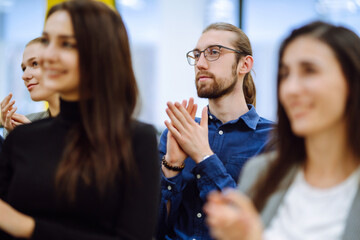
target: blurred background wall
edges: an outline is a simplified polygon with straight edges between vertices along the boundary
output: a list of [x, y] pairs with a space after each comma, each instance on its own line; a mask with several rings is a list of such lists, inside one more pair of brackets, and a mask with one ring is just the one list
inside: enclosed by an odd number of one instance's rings
[[[141, 92], [142, 103], [139, 118], [144, 121], [151, 123], [161, 132], [164, 128], [163, 122], [167, 118], [165, 111], [167, 101], [180, 101], [185, 98], [194, 97], [196, 102], [200, 104], [200, 109], [207, 104], [207, 99], [197, 99], [194, 82], [194, 70], [186, 61], [185, 54], [194, 47], [203, 29], [211, 23], [221, 21], [228, 22], [242, 28], [249, 37], [253, 47], [255, 63], [254, 68], [254, 77], [257, 89], [257, 111], [264, 117], [276, 121], [276, 89], [275, 85], [277, 56], [278, 47], [282, 39], [294, 28], [314, 20], [321, 20], [346, 26], [360, 34], [360, 0], [224, 0], [116, 0], [115, 5], [122, 16], [129, 34], [135, 72]], [[13, 93], [19, 113], [26, 114], [44, 109], [44, 103], [38, 103], [32, 102], [21, 78], [22, 72], [20, 66], [24, 45], [30, 40], [41, 35], [47, 6], [47, 0], [0, 0], [0, 99], [4, 98], [9, 92]]]

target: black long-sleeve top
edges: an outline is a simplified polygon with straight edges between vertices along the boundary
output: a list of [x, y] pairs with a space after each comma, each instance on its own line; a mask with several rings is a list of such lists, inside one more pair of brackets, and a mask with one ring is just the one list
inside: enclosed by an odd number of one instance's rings
[[0, 151], [1, 153], [2, 145], [4, 140], [2, 136], [0, 136]]
[[[55, 189], [55, 174], [65, 146], [67, 134], [71, 127], [80, 121], [80, 117], [78, 103], [61, 101], [60, 105], [61, 109], [60, 114], [52, 119], [46, 119], [18, 127], [12, 131], [5, 141], [0, 158], [0, 198], [4, 200], [17, 210], [35, 218], [35, 228], [31, 239], [42, 240], [82, 240], [151, 239], [154, 234], [156, 224], [159, 196], [159, 170], [156, 135], [153, 127], [144, 123], [134, 121], [131, 127], [132, 131], [132, 142], [134, 157], [138, 171], [136, 181], [119, 181], [103, 195], [99, 194], [95, 184], [87, 185], [79, 183], [75, 202], [71, 203]], [[0, 239], [11, 238], [0, 231]]]

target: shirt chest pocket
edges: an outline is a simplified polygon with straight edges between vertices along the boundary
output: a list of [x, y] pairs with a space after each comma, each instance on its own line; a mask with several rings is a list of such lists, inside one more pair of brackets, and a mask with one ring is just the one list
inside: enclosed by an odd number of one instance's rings
[[225, 165], [225, 169], [226, 168], [228, 173], [229, 173], [236, 183], [238, 182], [240, 173], [242, 169], [242, 168], [249, 158], [250, 157], [244, 157], [243, 155], [237, 154], [238, 155], [233, 155], [230, 157]]

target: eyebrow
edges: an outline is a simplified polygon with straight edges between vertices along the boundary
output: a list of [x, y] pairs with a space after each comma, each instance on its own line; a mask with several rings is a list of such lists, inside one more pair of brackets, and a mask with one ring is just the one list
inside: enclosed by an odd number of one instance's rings
[[29, 62], [33, 61], [36, 57], [33, 57], [29, 59], [26, 61]]
[[300, 64], [302, 66], [306, 66], [304, 67], [309, 66], [313, 66], [317, 65], [316, 62], [310, 61], [301, 61]]
[[[221, 44], [211, 44], [207, 46], [204, 48], [204, 50], [211, 47], [217, 47], [222, 46], [224, 48], [226, 47], [221, 45]], [[197, 50], [200, 51], [200, 49], [196, 47], [196, 48], [193, 49], [193, 51]]]
[[[75, 39], [75, 36], [73, 35], [67, 35], [61, 34], [63, 35], [57, 35], [57, 38], [66, 39]], [[42, 34], [43, 36], [47, 36], [50, 35], [46, 32], [43, 32]]]

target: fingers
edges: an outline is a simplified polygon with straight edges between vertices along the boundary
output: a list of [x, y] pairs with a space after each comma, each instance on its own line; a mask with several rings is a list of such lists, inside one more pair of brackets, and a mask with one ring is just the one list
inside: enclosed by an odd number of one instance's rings
[[186, 99], [185, 101], [184, 99], [181, 104], [182, 104], [182, 106], [186, 107], [187, 103]]
[[183, 122], [185, 122], [185, 120], [184, 116], [180, 112], [173, 104], [169, 102], [168, 105], [168, 107], [170, 108], [166, 109], [166, 112], [169, 117], [171, 121], [171, 123], [175, 128], [181, 132], [185, 130], [184, 129]]
[[13, 96], [12, 92], [9, 95], [4, 98], [0, 104], [1, 108], [1, 121], [3, 125], [8, 132], [12, 131], [14, 127], [26, 123], [30, 123], [30, 120], [23, 115], [15, 113], [17, 109], [14, 105], [15, 104], [15, 100], [10, 100]]
[[221, 202], [223, 198], [222, 197], [222, 193], [219, 191], [211, 191], [207, 196], [207, 203], [213, 202], [215, 203], [219, 203]]
[[179, 120], [185, 125], [186, 123], [191, 124], [195, 124], [195, 122], [190, 113], [191, 112], [194, 105], [192, 103], [190, 112], [177, 102], [174, 104], [177, 109], [181, 115], [181, 118]]
[[4, 117], [4, 126], [8, 132], [12, 131], [15, 125], [13, 125], [13, 123], [12, 119], [11, 119], [13, 115], [17, 109], [15, 106], [14, 108], [6, 113]]
[[214, 212], [213, 213], [221, 213], [222, 216], [224, 214], [220, 212], [218, 212], [218, 210], [214, 211], [214, 209], [220, 208], [221, 205], [228, 207], [230, 207], [232, 211], [239, 213], [239, 212], [246, 213], [257, 214], [256, 208], [254, 206], [251, 200], [240, 192], [234, 189], [228, 189], [222, 192], [216, 191], [212, 192], [208, 194], [206, 207], [204, 210], [207, 212], [211, 213], [213, 210]]
[[8, 93], [10, 94], [4, 98], [0, 105], [1, 105], [1, 109], [3, 109], [9, 102], [12, 97], [12, 93]]
[[224, 200], [223, 194], [219, 191], [213, 191], [209, 193], [207, 197], [207, 201], [204, 207], [204, 211], [209, 215], [209, 219], [210, 218], [218, 213], [218, 209], [221, 205], [225, 205], [227, 204]]
[[172, 124], [167, 121], [164, 122], [165, 124], [172, 136], [173, 137], [176, 139], [177, 139], [181, 138], [181, 134], [179, 132], [173, 125], [174, 124]]
[[14, 113], [12, 117], [12, 121], [13, 120], [19, 123], [20, 124], [24, 124], [32, 122], [25, 116], [21, 114], [15, 113]]
[[[170, 102], [168, 102], [168, 109], [166, 109], [166, 112], [170, 118], [172, 124], [180, 131], [187, 125], [186, 115], [189, 115], [181, 104], [177, 102], [174, 104]], [[184, 111], [180, 111], [181, 108]]]
[[4, 125], [5, 119], [5, 117], [10, 110], [12, 110], [15, 103], [15, 100], [13, 100], [11, 101], [6, 103], [4, 107], [3, 105], [1, 108], [2, 119]]
[[[187, 112], [189, 113], [192, 119], [195, 119], [197, 108], [197, 104], [194, 104], [194, 98], [190, 97], [192, 98], [189, 98], [189, 101], [188, 106], [181, 104], [185, 107], [186, 107]], [[185, 99], [183, 102], [186, 101]]]
[[[190, 101], [184, 100], [180, 103], [176, 102], [173, 104], [170, 102], [167, 104], [170, 110], [173, 111], [175, 110], [171, 107], [172, 105], [176, 107], [184, 116], [185, 118], [180, 118], [180, 116], [176, 113], [178, 112], [174, 112], [174, 116], [178, 117], [180, 121], [181, 119], [184, 120], [184, 119], [188, 121], [191, 120], [186, 118], [187, 115], [183, 110], [185, 109], [186, 111], [190, 116], [192, 120], [194, 120], [196, 115], [197, 109], [197, 104], [194, 104], [194, 98], [190, 97], [189, 100]], [[170, 103], [171, 106], [169, 106]]]
[[204, 208], [204, 210], [207, 215], [206, 221], [210, 228], [210, 232], [213, 237], [219, 239], [262, 239], [262, 234], [263, 230], [260, 217], [250, 199], [241, 193], [234, 189], [229, 190], [225, 190], [221, 193], [217, 192], [209, 194], [207, 203]]
[[[206, 221], [212, 229], [213, 230], [222, 230], [218, 232], [224, 231], [227, 227], [228, 227], [239, 221], [239, 217], [241, 216], [241, 213], [239, 209], [236, 209], [232, 206], [224, 201], [223, 202], [223, 198], [219, 197], [220, 198], [216, 200], [206, 204], [204, 210], [207, 215], [207, 217]], [[220, 235], [218, 234], [214, 234], [218, 236]]]
[[208, 124], [208, 114], [207, 107], [204, 107], [202, 111], [202, 118], [201, 116], [200, 126], [205, 127], [207, 128]]
[[194, 104], [193, 108], [190, 114], [192, 119], [195, 119], [196, 114], [198, 105], [196, 104]]
[[189, 100], [188, 106], [186, 108], [187, 112], [190, 114], [193, 108], [194, 104], [194, 100], [195, 99], [191, 98]]
[[197, 108], [197, 104], [194, 104], [194, 98], [191, 97], [189, 100], [189, 104], [187, 110], [190, 115], [192, 119], [195, 119]]
[[20, 126], [18, 125], [23, 125], [23, 123], [12, 120], [11, 119], [11, 123], [13, 127]]
[[257, 211], [254, 205], [250, 199], [246, 196], [240, 192], [235, 190], [228, 190], [223, 193], [224, 200], [225, 200], [232, 205], [240, 209], [246, 209], [246, 211], [252, 214], [256, 214], [258, 212]]
[[241, 213], [241, 208], [235, 207], [225, 199], [225, 193], [215, 192], [217, 193], [212, 193], [208, 195], [208, 200], [204, 208], [204, 210], [207, 215], [206, 221], [210, 228], [210, 232], [213, 237], [219, 239], [242, 239], [240, 238], [235, 238], [232, 236], [244, 235], [242, 229], [237, 227], [243, 223], [240, 221]]

